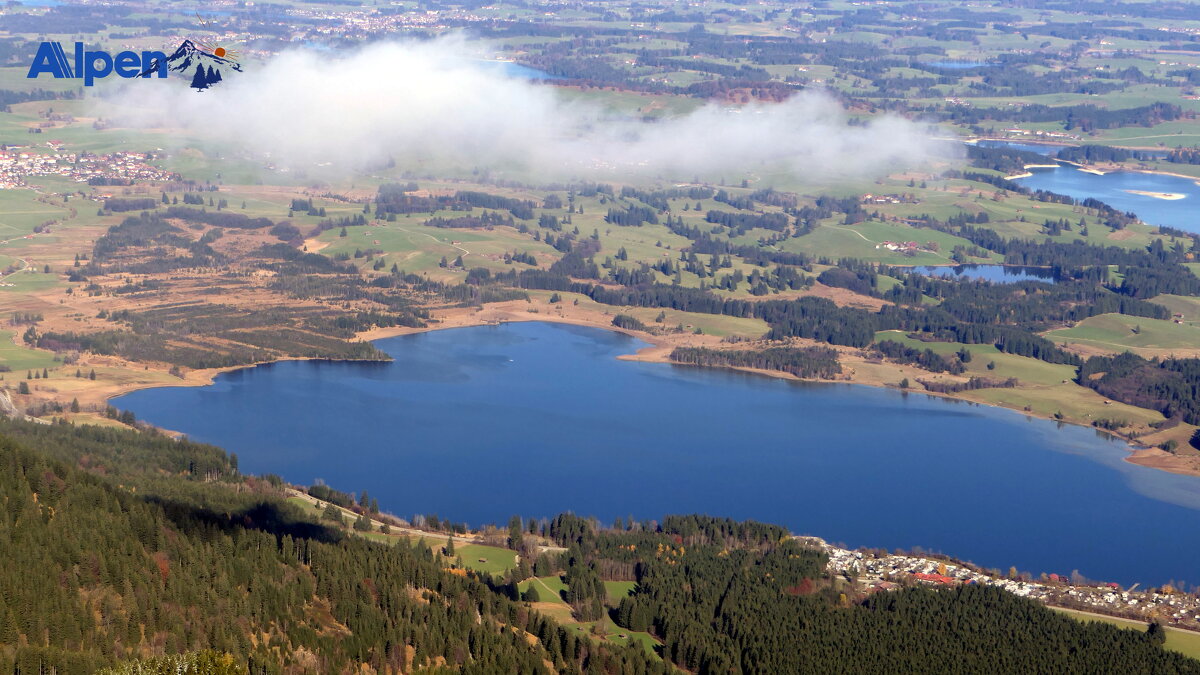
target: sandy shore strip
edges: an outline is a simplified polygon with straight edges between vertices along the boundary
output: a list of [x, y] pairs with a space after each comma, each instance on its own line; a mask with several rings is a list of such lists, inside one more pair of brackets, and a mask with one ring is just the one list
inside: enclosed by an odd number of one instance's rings
[[1158, 192], [1138, 190], [1123, 190], [1127, 193], [1142, 196], [1150, 197], [1163, 200], [1180, 200], [1186, 198], [1187, 194]]

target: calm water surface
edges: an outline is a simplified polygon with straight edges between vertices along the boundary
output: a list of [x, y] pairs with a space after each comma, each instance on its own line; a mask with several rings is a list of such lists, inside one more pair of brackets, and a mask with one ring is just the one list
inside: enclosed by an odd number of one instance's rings
[[[1080, 171], [1073, 167], [1065, 166], [1054, 169], [1031, 169], [1032, 176], [1016, 180], [1027, 188], [1046, 190], [1080, 199], [1094, 197], [1122, 211], [1132, 211], [1145, 222], [1154, 225], [1163, 225], [1200, 234], [1200, 187], [1195, 179], [1163, 175], [1122, 172], [1098, 175]], [[1144, 192], [1167, 193], [1183, 195], [1182, 199], [1168, 200], [1130, 193], [1131, 190]]]
[[1061, 150], [1063, 146], [1015, 142], [1011, 141], [993, 140], [985, 139], [977, 142], [977, 146], [992, 148], [1007, 148], [1049, 156], [1056, 155]]
[[1125, 445], [1099, 438], [1092, 430], [1027, 418], [1011, 411], [858, 386], [798, 383], [725, 371], [620, 361], [613, 358], [643, 346], [638, 340], [600, 330], [535, 322], [441, 331], [382, 340], [376, 344], [396, 358], [389, 364], [286, 362], [227, 373], [209, 387], [144, 389], [112, 401], [143, 419], [238, 452], [244, 472], [274, 472], [306, 485], [319, 478], [342, 490], [368, 490], [385, 509], [399, 514], [431, 513], [476, 524], [503, 521], [511, 514], [540, 517], [568, 510], [604, 519], [696, 512], [769, 521], [854, 546], [927, 547], [990, 566], [1063, 573], [1076, 569], [1093, 578], [1155, 584], [1172, 578], [1199, 580], [1200, 523], [1200, 480], [1145, 469], [1123, 462]]
[[934, 61], [921, 64], [938, 68], [956, 70], [961, 70], [986, 67], [992, 67], [998, 64], [993, 63], [976, 61]]
[[496, 72], [510, 78], [532, 80], [558, 80], [564, 78], [521, 64], [507, 61], [485, 60], [478, 60], [473, 62], [481, 68], [490, 72]]
[[955, 279], [985, 280], [995, 283], [1013, 283], [1021, 281], [1040, 281], [1054, 284], [1056, 280], [1053, 272], [1046, 268], [989, 264], [964, 264], [949, 266], [913, 266], [910, 271], [924, 275]]

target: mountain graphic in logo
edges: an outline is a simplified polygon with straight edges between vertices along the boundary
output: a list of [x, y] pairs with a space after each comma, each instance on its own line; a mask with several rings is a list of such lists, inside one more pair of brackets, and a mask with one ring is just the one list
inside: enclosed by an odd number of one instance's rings
[[[199, 90], [204, 90], [222, 81], [222, 68], [242, 73], [241, 65], [235, 60], [235, 53], [220, 46], [198, 45], [190, 40], [185, 39], [171, 55], [166, 57], [165, 62], [168, 70], [186, 76], [191, 75], [190, 87]], [[147, 76], [161, 67], [156, 58], [143, 71], [142, 76]]]

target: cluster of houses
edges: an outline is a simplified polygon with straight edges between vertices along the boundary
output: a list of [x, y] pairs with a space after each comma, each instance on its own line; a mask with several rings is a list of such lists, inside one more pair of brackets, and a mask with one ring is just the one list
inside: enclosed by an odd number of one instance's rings
[[997, 586], [1016, 595], [1042, 601], [1047, 604], [1148, 621], [1156, 620], [1183, 628], [1200, 629], [1200, 596], [1167, 587], [1138, 591], [1133, 587], [1124, 590], [1118, 584], [1087, 581], [1074, 574], [1069, 577], [1056, 574], [1046, 574], [1035, 580], [1013, 575], [1006, 577], [954, 561], [913, 555], [878, 555], [862, 550], [850, 550], [833, 546], [816, 537], [799, 537], [802, 543], [823, 549], [829, 557], [828, 568], [832, 573], [852, 575], [864, 589], [870, 592], [891, 590], [912, 583], [934, 586], [951, 586], [965, 584]]
[[862, 203], [867, 204], [916, 204], [920, 202], [916, 197], [910, 194], [904, 194], [896, 195], [892, 194], [886, 195], [876, 195], [867, 193], [863, 195], [861, 199]]
[[36, 151], [32, 148], [10, 145], [0, 151], [0, 189], [18, 188], [26, 185], [25, 178], [33, 176], [62, 176], [81, 182], [126, 184], [133, 181], [161, 181], [171, 179], [176, 175], [147, 163], [151, 157], [147, 153], [127, 152], [122, 151], [105, 154], [64, 152], [60, 143], [51, 140], [47, 145], [49, 151]]
[[1064, 132], [1048, 130], [1032, 130], [1013, 127], [1004, 129], [1003, 132], [1010, 135], [1019, 136], [1032, 136], [1062, 140], [1081, 140], [1081, 136]]
[[911, 254], [915, 254], [925, 250], [916, 242], [911, 241], [903, 242], [884, 241], [876, 245], [876, 249], [884, 248], [890, 251]]
[[458, 8], [382, 13], [372, 10], [347, 10], [343, 7], [326, 9], [291, 8], [289, 14], [316, 21], [304, 33], [294, 34], [292, 38], [344, 37], [362, 34], [388, 32], [406, 28], [442, 28], [467, 22], [479, 22], [491, 17], [471, 10]]

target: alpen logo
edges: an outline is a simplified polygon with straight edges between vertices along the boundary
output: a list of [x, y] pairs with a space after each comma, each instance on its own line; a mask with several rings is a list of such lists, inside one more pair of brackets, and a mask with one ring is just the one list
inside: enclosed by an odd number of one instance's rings
[[122, 78], [149, 77], [167, 78], [169, 72], [191, 75], [190, 87], [202, 91], [222, 81], [222, 67], [241, 73], [235, 52], [220, 46], [194, 42], [185, 39], [169, 57], [160, 51], [123, 51], [113, 55], [103, 50], [86, 50], [82, 42], [74, 43], [70, 57], [60, 42], [41, 42], [26, 77], [33, 80], [46, 73], [57, 79], [82, 79], [84, 86], [92, 86], [95, 80], [114, 74]]
[[242, 68], [238, 62], [236, 52], [217, 45], [191, 41], [185, 39], [169, 57], [161, 57], [148, 65], [142, 76], [147, 77], [156, 70], [165, 68], [169, 71], [186, 75], [191, 72], [191, 87], [201, 91], [223, 81], [221, 68], [227, 68], [233, 71], [242, 72]]
[[[44, 41], [40, 45], [26, 77], [35, 79], [45, 72], [57, 79], [84, 79], [84, 86], [92, 86], [95, 79], [105, 77], [115, 72], [121, 78], [149, 77], [151, 72], [145, 65], [166, 57], [161, 52], [145, 51], [138, 53], [131, 51], [122, 51], [114, 57], [104, 50], [86, 51], [83, 42], [75, 42], [72, 52], [73, 59], [69, 58], [61, 43]], [[167, 77], [166, 67], [157, 70], [159, 78]]]

